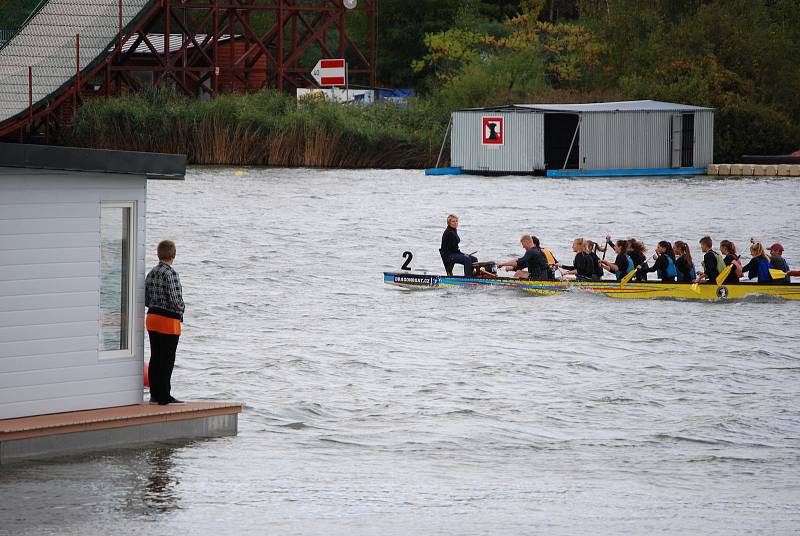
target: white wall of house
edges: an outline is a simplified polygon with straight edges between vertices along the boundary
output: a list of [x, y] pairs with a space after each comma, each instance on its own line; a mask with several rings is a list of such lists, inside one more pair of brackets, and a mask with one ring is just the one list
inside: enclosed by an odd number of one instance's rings
[[[7, 168], [0, 168], [0, 419], [141, 403], [143, 395], [145, 214], [146, 177], [133, 175]], [[113, 353], [100, 352], [100, 268], [101, 206], [116, 202], [134, 203], [133, 298], [130, 309], [133, 324], [131, 350]]]

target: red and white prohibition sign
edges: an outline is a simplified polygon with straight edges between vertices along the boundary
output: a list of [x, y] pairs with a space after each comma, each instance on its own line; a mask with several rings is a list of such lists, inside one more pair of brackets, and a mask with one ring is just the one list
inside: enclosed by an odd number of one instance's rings
[[487, 145], [500, 146], [504, 144], [504, 118], [495, 116], [496, 117], [482, 116], [482, 144]]

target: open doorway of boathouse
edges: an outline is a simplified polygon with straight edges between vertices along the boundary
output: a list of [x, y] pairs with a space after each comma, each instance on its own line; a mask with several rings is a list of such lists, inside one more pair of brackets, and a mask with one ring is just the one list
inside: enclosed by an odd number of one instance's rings
[[557, 113], [545, 113], [544, 118], [544, 156], [547, 169], [579, 169], [580, 119], [579, 114]]

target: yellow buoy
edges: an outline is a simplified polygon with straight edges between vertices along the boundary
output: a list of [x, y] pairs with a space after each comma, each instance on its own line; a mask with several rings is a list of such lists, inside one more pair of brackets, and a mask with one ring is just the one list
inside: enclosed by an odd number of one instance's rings
[[244, 174], [245, 173], [241, 170], [236, 170], [234, 174], [234, 175], [238, 177], [242, 177]]

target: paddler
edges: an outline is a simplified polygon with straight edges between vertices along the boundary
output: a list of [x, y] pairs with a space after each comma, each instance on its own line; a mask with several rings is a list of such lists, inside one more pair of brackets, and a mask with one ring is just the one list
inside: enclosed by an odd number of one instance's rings
[[633, 262], [627, 253], [628, 249], [628, 242], [625, 240], [618, 240], [613, 245], [615, 251], [617, 255], [613, 263], [605, 260], [600, 261], [603, 266], [609, 271], [614, 274], [617, 280], [621, 280], [627, 274], [634, 269], [634, 264]]
[[453, 264], [460, 264], [464, 266], [464, 275], [470, 278], [473, 274], [472, 265], [479, 260], [471, 255], [464, 254], [459, 248], [460, 238], [457, 232], [459, 221], [458, 215], [450, 214], [447, 218], [447, 226], [443, 233], [442, 238], [440, 252], [442, 259]]
[[572, 248], [575, 255], [572, 266], [564, 265], [557, 263], [557, 267], [569, 270], [563, 275], [575, 275], [577, 281], [587, 281], [592, 280], [594, 273], [594, 262], [591, 256], [587, 251], [586, 240], [581, 237], [573, 239]]
[[638, 273], [647, 273], [655, 271], [662, 283], [676, 282], [677, 272], [675, 261], [675, 255], [671, 244], [667, 241], [661, 240], [656, 247], [656, 259], [652, 267], [644, 267], [637, 264], [637, 269]]
[[[784, 249], [780, 243], [774, 243], [769, 247], [770, 259], [770, 263], [773, 268], [780, 270], [788, 274], [790, 271], [787, 261], [782, 257]], [[790, 276], [788, 275], [779, 281], [790, 282]]]
[[515, 278], [526, 278], [536, 280], [553, 280], [554, 276], [548, 265], [546, 257], [536, 243], [531, 235], [523, 235], [519, 241], [526, 253], [520, 258], [515, 260], [495, 263], [497, 267], [505, 267], [509, 270], [515, 270]]
[[726, 278], [723, 284], [729, 284], [738, 283], [743, 274], [742, 266], [740, 257], [737, 253], [736, 245], [731, 240], [722, 240], [720, 243], [720, 252], [724, 257], [724, 262], [726, 266], [733, 265], [733, 267]]
[[716, 278], [725, 268], [725, 263], [722, 255], [713, 250], [713, 241], [709, 236], [705, 236], [699, 240], [700, 248], [704, 255], [702, 263], [703, 269], [698, 275], [695, 282], [707, 281], [711, 283], [716, 283]]
[[753, 241], [750, 247], [751, 258], [749, 262], [742, 267], [743, 272], [748, 272], [748, 279], [753, 279], [757, 278], [758, 283], [770, 283], [783, 281], [783, 278], [774, 281], [770, 273], [771, 264], [770, 259], [766, 254], [760, 242]]

